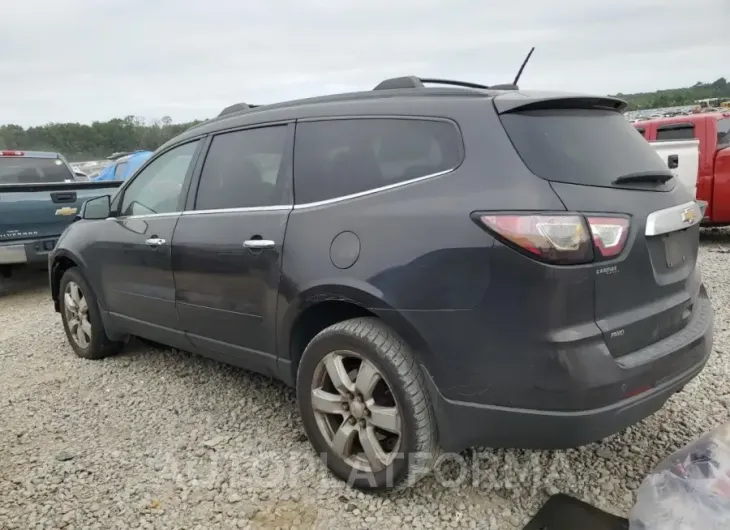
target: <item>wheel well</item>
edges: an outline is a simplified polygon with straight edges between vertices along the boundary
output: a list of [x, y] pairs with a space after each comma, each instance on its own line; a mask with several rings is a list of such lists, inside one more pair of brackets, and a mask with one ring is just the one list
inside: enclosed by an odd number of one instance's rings
[[345, 301], [323, 301], [307, 308], [299, 315], [292, 328], [289, 346], [293, 381], [296, 379], [296, 373], [301, 356], [308, 343], [322, 330], [336, 323], [360, 317], [376, 317], [372, 312], [354, 303]]
[[68, 269], [77, 265], [72, 259], [62, 256], [55, 260], [52, 265], [51, 274], [51, 292], [56, 310], [59, 310], [59, 294], [60, 282], [63, 275]]

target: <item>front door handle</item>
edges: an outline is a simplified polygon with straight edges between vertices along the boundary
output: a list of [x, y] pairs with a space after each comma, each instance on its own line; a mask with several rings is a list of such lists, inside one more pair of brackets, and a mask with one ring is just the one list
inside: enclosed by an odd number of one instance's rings
[[155, 248], [163, 245], [166, 243], [165, 239], [159, 238], [150, 238], [145, 241], [146, 245], [150, 246], [151, 247], [155, 247]]
[[257, 239], [250, 239], [252, 240], [247, 240], [243, 242], [244, 247], [251, 249], [267, 249], [275, 247], [275, 242], [271, 240]]

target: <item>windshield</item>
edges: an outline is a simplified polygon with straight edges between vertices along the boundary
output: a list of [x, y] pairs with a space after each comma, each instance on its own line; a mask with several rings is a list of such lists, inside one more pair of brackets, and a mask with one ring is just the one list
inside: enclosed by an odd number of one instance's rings
[[668, 168], [645, 139], [640, 136], [624, 116], [614, 111], [581, 109], [564, 110], [540, 110], [510, 113], [500, 116], [505, 130], [522, 159], [531, 171], [546, 180], [576, 184], [599, 186], [611, 186], [617, 178], [629, 175], [644, 174], [672, 175]]
[[0, 156], [0, 184], [56, 183], [61, 182], [74, 181], [74, 177], [70, 170], [62, 160], [54, 158], [10, 157]]

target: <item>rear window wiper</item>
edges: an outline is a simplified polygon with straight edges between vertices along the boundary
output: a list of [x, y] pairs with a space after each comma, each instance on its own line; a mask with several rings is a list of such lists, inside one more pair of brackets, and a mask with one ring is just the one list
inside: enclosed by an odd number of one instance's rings
[[665, 174], [653, 172], [638, 172], [632, 173], [616, 178], [612, 183], [614, 184], [637, 183], [650, 182], [665, 183], [674, 178], [674, 174]]

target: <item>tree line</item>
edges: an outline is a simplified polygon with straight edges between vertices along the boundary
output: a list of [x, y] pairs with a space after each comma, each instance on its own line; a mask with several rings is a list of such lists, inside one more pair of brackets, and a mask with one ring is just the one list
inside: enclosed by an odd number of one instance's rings
[[653, 92], [626, 94], [619, 93], [614, 96], [629, 102], [629, 110], [640, 110], [679, 106], [687, 106], [694, 105], [697, 100], [715, 98], [730, 98], [730, 84], [722, 77], [711, 83], [699, 82], [690, 87], [660, 90]]
[[168, 140], [176, 136], [201, 121], [176, 124], [167, 116], [158, 121], [150, 124], [135, 116], [128, 116], [122, 119], [114, 119], [104, 122], [96, 121], [91, 124], [67, 123], [52, 123], [45, 125], [26, 128], [13, 124], [0, 126], [0, 149], [51, 151], [62, 153], [69, 161], [103, 159], [115, 152], [141, 149], [154, 150]]
[[[176, 124], [167, 116], [151, 124], [136, 116], [128, 116], [122, 119], [114, 119], [105, 122], [97, 121], [91, 124], [69, 123], [51, 123], [46, 125], [24, 128], [19, 125], [11, 124], [0, 126], [0, 149], [44, 150], [60, 152], [71, 161], [102, 159], [117, 151], [129, 151], [138, 149], [153, 150], [200, 121]], [[723, 76], [712, 83], [697, 82], [693, 87], [670, 89], [644, 93], [624, 94], [620, 93], [615, 95], [629, 102], [629, 110], [692, 105], [699, 99], [714, 98], [730, 98], [730, 85]]]

